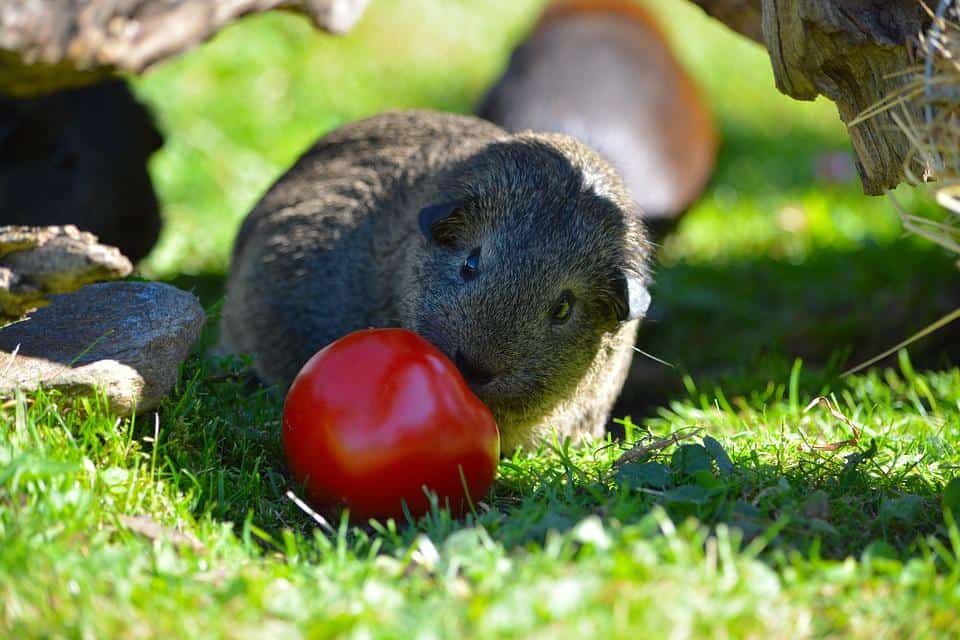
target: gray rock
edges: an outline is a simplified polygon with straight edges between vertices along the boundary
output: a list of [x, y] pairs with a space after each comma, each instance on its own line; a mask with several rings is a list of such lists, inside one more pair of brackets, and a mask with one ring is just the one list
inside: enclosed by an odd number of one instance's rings
[[193, 295], [166, 284], [138, 282], [112, 282], [85, 286], [75, 293], [54, 296], [49, 305], [36, 311], [26, 319], [0, 328], [0, 397], [12, 397], [17, 390], [56, 389], [70, 395], [88, 394], [98, 387], [103, 389], [113, 411], [122, 417], [154, 408], [176, 383], [179, 367], [199, 335], [205, 316], [202, 307]]
[[130, 274], [133, 268], [131, 262], [116, 248], [101, 244], [93, 234], [79, 231], [74, 225], [44, 227], [0, 226], [0, 317], [14, 318], [19, 317], [28, 310], [45, 304], [50, 295], [69, 292], [94, 282], [118, 279]]

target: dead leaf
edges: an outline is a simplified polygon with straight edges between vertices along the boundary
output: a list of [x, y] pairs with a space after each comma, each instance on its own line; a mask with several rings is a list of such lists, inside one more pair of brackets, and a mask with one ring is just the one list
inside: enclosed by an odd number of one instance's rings
[[181, 548], [189, 547], [196, 553], [206, 553], [206, 547], [192, 535], [183, 533], [157, 523], [153, 518], [147, 515], [129, 516], [121, 514], [120, 519], [122, 524], [132, 531], [152, 540], [161, 540], [166, 541], [176, 547]]
[[681, 441], [694, 437], [702, 430], [698, 427], [693, 427], [686, 431], [677, 431], [663, 438], [656, 439], [637, 442], [633, 447], [625, 452], [614, 462], [613, 467], [617, 468], [625, 464], [646, 458], [653, 452], [662, 450]]
[[811, 450], [822, 451], [836, 451], [848, 447], [858, 446], [863, 429], [862, 425], [860, 425], [841, 413], [833, 400], [824, 396], [819, 396], [815, 398], [804, 408], [803, 413], [807, 413], [815, 407], [822, 404], [826, 407], [832, 416], [846, 425], [853, 431], [853, 437], [845, 440], [823, 444], [816, 444], [808, 445]]

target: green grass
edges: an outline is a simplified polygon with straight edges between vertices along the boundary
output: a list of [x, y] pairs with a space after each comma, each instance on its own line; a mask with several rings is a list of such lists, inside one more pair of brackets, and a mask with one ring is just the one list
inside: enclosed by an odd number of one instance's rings
[[[804, 412], [805, 398], [781, 383], [739, 399], [693, 393], [629, 432], [632, 438], [698, 428], [699, 434], [655, 457], [613, 469], [620, 447], [602, 444], [575, 451], [558, 444], [502, 462], [499, 481], [478, 515], [456, 523], [440, 510], [414, 525], [345, 526], [328, 537], [283, 496], [288, 485], [276, 439], [277, 401], [235, 379], [212, 381], [196, 358], [188, 364], [178, 392], [163, 408], [159, 433], [150, 421], [118, 424], [92, 401], [83, 411], [59, 408], [56, 399], [39, 396], [7, 405], [2, 416], [10, 425], [0, 442], [0, 531], [5, 542], [0, 550], [0, 623], [11, 637], [229, 636], [309, 637], [356, 636], [581, 637], [592, 634], [627, 636], [642, 630], [655, 637], [922, 637], [960, 632], [960, 532], [944, 520], [938, 494], [960, 460], [960, 371], [919, 375], [907, 366], [856, 378], [835, 396], [839, 411], [859, 426], [859, 442], [831, 453], [813, 447], [852, 439], [854, 429], [821, 405]], [[132, 532], [123, 518], [144, 514], [159, 526], [150, 536]], [[714, 459], [700, 443], [707, 433], [727, 451]], [[173, 531], [193, 542], [172, 542]]]
[[[816, 172], [825, 154], [844, 153], [848, 143], [830, 103], [796, 104], [774, 92], [765, 53], [704, 19], [697, 9], [665, 0], [658, 4], [680, 53], [709, 94], [724, 141], [709, 191], [660, 249], [653, 311], [640, 336], [642, 348], [676, 365], [672, 369], [639, 359], [616, 412], [626, 440], [574, 449], [555, 441], [501, 463], [496, 484], [476, 513], [456, 522], [440, 509], [416, 523], [337, 523], [328, 535], [285, 496], [291, 487], [278, 440], [280, 400], [245, 376], [240, 362], [209, 357], [232, 235], [249, 206], [315, 136], [339, 124], [386, 108], [413, 106], [469, 111], [536, 14], [540, 2], [444, 3], [377, 0], [357, 30], [343, 39], [315, 35], [303, 19], [279, 14], [245, 20], [199, 50], [138, 80], [135, 88], [157, 113], [168, 142], [151, 164], [167, 222], [161, 244], [140, 270], [197, 291], [211, 319], [174, 392], [157, 413], [119, 422], [97, 397], [67, 408], [57, 396], [36, 394], [0, 405], [0, 637], [419, 637], [922, 638], [960, 635], [960, 533], [947, 511], [960, 511], [960, 480], [950, 484], [960, 463], [960, 341], [956, 330], [942, 330], [862, 375], [839, 378], [844, 367], [866, 359], [960, 305], [956, 258], [903, 233], [887, 200], [865, 198], [854, 181], [826, 182]], [[613, 463], [631, 443], [653, 443], [672, 434], [688, 437], [619, 468]], [[918, 195], [902, 189], [898, 196], [912, 210], [933, 211]]]

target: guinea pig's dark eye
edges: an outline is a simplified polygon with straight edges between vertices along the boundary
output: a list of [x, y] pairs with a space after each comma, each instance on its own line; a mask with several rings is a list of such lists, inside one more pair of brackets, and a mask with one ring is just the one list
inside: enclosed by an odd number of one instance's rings
[[480, 259], [480, 248], [477, 247], [470, 252], [463, 264], [460, 271], [461, 277], [465, 280], [470, 280], [476, 277], [479, 273]]
[[574, 301], [573, 294], [569, 291], [564, 291], [553, 304], [550, 313], [550, 319], [555, 324], [562, 324], [566, 322], [570, 316], [572, 312]]

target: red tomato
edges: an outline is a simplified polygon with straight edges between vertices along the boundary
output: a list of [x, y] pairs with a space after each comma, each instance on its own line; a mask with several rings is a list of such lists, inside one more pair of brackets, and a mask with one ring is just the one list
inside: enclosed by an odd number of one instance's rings
[[305, 487], [309, 498], [317, 507], [346, 506], [358, 517], [402, 517], [404, 500], [413, 516], [423, 515], [430, 507], [422, 487], [426, 486], [458, 515], [468, 506], [463, 481], [473, 502], [484, 496], [492, 484], [499, 456], [499, 434], [492, 413], [471, 391], [452, 362], [428, 341], [405, 329], [372, 329], [354, 332], [334, 342], [315, 354], [298, 373], [287, 395], [283, 411], [283, 444], [295, 480]]

